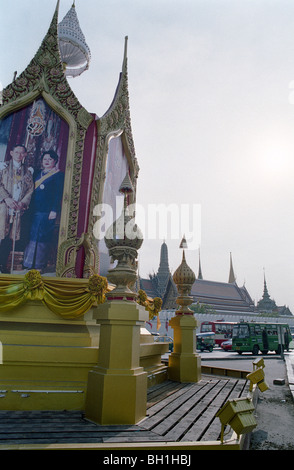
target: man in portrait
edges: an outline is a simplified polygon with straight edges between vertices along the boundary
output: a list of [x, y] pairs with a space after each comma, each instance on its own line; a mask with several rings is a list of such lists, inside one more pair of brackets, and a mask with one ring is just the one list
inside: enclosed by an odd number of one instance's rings
[[16, 144], [10, 152], [11, 160], [1, 164], [0, 171], [0, 272], [7, 272], [7, 261], [11, 250], [14, 250], [16, 241], [20, 240], [21, 234], [21, 220], [24, 213], [28, 209], [34, 189], [34, 185], [32, 173], [27, 167], [25, 161], [27, 154], [26, 146]]

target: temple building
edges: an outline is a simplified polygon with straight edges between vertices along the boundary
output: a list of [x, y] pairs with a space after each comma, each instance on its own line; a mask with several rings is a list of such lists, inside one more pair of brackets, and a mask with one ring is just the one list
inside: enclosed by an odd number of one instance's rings
[[[191, 291], [195, 303], [206, 306], [207, 310], [216, 313], [253, 313], [255, 309], [254, 303], [250, 295], [245, 286], [239, 287], [236, 282], [231, 255], [230, 256], [230, 268], [228, 282], [222, 282], [207, 280], [203, 278], [200, 256], [199, 257], [198, 275], [193, 285]], [[168, 258], [168, 248], [164, 241], [161, 248], [159, 269], [157, 273], [149, 276], [149, 279], [140, 279], [140, 287], [151, 297], [160, 296], [163, 300], [163, 309], [167, 310], [176, 308], [177, 289], [169, 269]], [[165, 288], [163, 292], [163, 285]]]
[[273, 311], [277, 311], [277, 307], [276, 302], [272, 299], [270, 297], [268, 290], [265, 275], [264, 278], [264, 289], [262, 299], [258, 301], [257, 305], [257, 309], [261, 312], [266, 313], [272, 313]]
[[163, 299], [166, 292], [168, 283], [172, 278], [169, 267], [168, 254], [168, 249], [167, 245], [164, 241], [161, 246], [160, 257], [160, 262], [158, 272], [149, 276], [149, 279], [145, 279], [139, 278], [139, 284], [140, 288], [144, 290], [149, 297], [159, 297]]
[[[230, 252], [230, 261], [228, 282], [223, 282], [208, 280], [203, 277], [200, 255], [199, 252], [199, 258], [198, 275], [191, 289], [191, 294], [194, 299], [194, 303], [200, 308], [199, 313], [216, 313], [222, 315], [228, 314], [249, 315], [261, 313], [283, 315], [288, 316], [292, 314], [288, 307], [284, 306], [277, 306], [274, 300], [271, 299], [268, 293], [266, 281], [264, 278], [264, 291], [262, 299], [256, 305], [245, 286], [238, 286], [232, 260], [232, 255]], [[168, 255], [168, 248], [166, 242], [163, 242], [161, 246], [159, 268], [156, 274], [151, 274], [148, 279], [140, 278], [140, 287], [152, 298], [157, 296], [163, 298], [163, 310], [172, 310], [177, 308], [176, 301], [178, 293], [169, 268]]]
[[268, 291], [266, 279], [265, 274], [264, 277], [264, 289], [262, 298], [257, 302], [257, 308], [258, 312], [268, 314], [276, 314], [280, 316], [287, 316], [292, 315], [292, 313], [288, 307], [284, 305], [285, 306], [277, 306], [275, 300], [271, 298]]

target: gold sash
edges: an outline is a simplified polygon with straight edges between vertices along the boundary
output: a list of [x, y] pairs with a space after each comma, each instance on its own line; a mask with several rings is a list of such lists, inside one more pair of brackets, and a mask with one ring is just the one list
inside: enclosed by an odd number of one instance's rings
[[61, 170], [57, 169], [55, 170], [50, 172], [46, 174], [38, 180], [35, 183], [35, 189], [36, 189], [46, 180], [50, 177], [59, 172]]

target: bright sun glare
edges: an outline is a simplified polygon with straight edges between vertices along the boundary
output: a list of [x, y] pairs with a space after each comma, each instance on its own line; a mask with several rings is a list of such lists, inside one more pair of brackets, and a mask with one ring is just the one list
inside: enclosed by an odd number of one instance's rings
[[293, 150], [292, 145], [287, 146], [284, 142], [271, 142], [269, 141], [259, 147], [257, 157], [257, 161], [260, 167], [260, 171], [266, 176], [277, 176], [289, 175], [289, 173], [293, 173], [294, 154]]

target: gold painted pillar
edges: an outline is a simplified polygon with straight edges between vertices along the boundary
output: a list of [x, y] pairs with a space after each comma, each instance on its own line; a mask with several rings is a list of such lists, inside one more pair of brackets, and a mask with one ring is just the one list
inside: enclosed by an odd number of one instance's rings
[[103, 425], [109, 424], [135, 424], [146, 416], [147, 390], [147, 374], [140, 365], [140, 329], [148, 318], [148, 313], [145, 308], [132, 301], [118, 300], [111, 300], [100, 306], [95, 317], [100, 326], [100, 339], [98, 364], [93, 370], [89, 372], [85, 412], [86, 418]]
[[134, 223], [133, 219], [128, 210], [127, 201], [127, 194], [133, 191], [131, 181], [127, 175], [120, 188], [125, 197], [124, 209], [121, 215], [108, 230], [105, 237], [105, 242], [113, 261], [117, 261], [117, 266], [109, 271], [107, 276], [110, 282], [117, 287], [106, 295], [108, 301], [97, 308], [96, 320], [100, 325], [100, 340], [98, 364], [89, 374], [85, 407], [85, 414], [86, 418], [103, 425], [126, 424], [135, 424], [146, 416], [147, 394], [147, 374], [140, 365], [140, 329], [149, 317], [148, 312], [136, 302], [137, 295], [130, 289], [136, 280], [137, 259], [137, 250], [141, 247], [143, 240], [142, 233]]
[[[201, 379], [201, 359], [196, 350], [196, 332], [197, 322], [192, 311], [189, 307], [193, 301], [193, 297], [190, 296], [191, 288], [195, 280], [195, 275], [191, 268], [187, 265], [184, 250], [183, 253], [182, 263], [173, 275], [173, 279], [178, 288], [179, 296], [177, 299], [177, 303], [180, 307], [176, 312], [174, 317], [168, 322], [174, 331], [174, 349], [169, 358], [169, 364], [168, 375], [171, 380], [177, 381], [182, 383], [197, 382]], [[186, 241], [183, 239], [180, 246], [182, 248], [186, 248]]]

